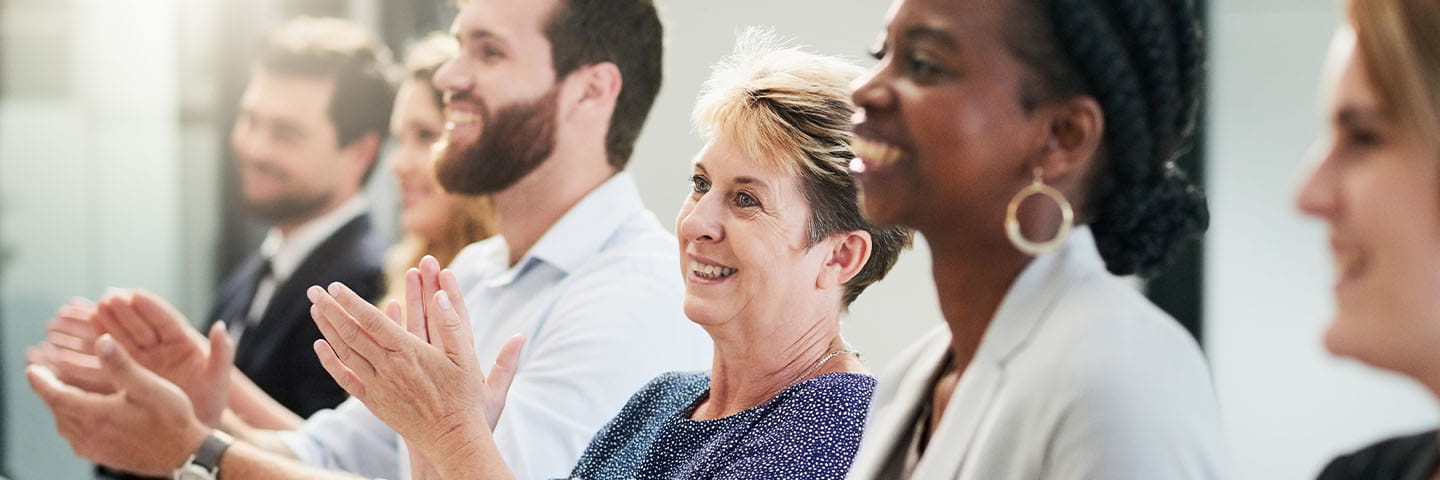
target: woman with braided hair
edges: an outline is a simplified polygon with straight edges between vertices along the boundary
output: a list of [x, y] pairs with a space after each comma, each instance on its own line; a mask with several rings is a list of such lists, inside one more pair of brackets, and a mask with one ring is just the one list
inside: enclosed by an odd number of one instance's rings
[[1206, 362], [1196, 343], [1176, 322], [1116, 276], [1153, 274], [1164, 267], [1170, 254], [1208, 226], [1204, 196], [1173, 163], [1190, 142], [1202, 74], [1202, 42], [1193, 5], [1187, 0], [897, 0], [875, 56], [880, 62], [853, 94], [858, 107], [854, 173], [860, 180], [865, 213], [874, 223], [909, 226], [922, 233], [932, 251], [932, 271], [946, 322], [901, 356], [880, 379], [866, 433], [850, 478], [1073, 479], [1171, 479], [1224, 478], [1225, 466], [1218, 409]]
[[[1336, 32], [1327, 61], [1325, 101], [1328, 134], [1314, 149], [1319, 159], [1297, 197], [1298, 209], [1327, 223], [1336, 273], [1334, 318], [1325, 335], [1325, 347], [1331, 352], [1416, 380], [1440, 399], [1440, 294], [1440, 157], [1440, 4], [1432, 0], [1349, 0], [1347, 23]], [[1324, 480], [1361, 479], [1426, 480], [1440, 478], [1440, 437], [1432, 425], [1425, 431], [1389, 439], [1333, 460], [1318, 476]]]

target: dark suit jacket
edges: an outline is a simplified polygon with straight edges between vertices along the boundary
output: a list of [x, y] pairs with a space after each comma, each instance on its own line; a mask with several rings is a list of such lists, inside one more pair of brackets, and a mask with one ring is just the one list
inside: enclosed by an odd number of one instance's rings
[[[313, 342], [322, 336], [309, 314], [310, 303], [305, 292], [309, 286], [341, 282], [372, 303], [381, 295], [384, 245], [373, 228], [368, 214], [363, 214], [343, 226], [318, 246], [282, 284], [278, 285], [258, 323], [247, 328], [237, 348], [235, 362], [238, 368], [273, 398], [302, 417], [306, 417], [318, 410], [337, 406], [347, 395], [324, 370], [312, 348]], [[225, 279], [209, 319], [213, 321], [238, 321], [243, 319], [252, 297], [251, 283], [261, 261], [257, 253], [250, 256]]]

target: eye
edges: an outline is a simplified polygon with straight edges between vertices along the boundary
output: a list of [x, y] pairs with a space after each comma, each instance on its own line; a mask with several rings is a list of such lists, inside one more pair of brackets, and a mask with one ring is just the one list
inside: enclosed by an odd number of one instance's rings
[[742, 191], [737, 193], [734, 198], [735, 207], [746, 208], [759, 206], [758, 200], [751, 194]]
[[888, 52], [888, 49], [885, 45], [881, 44], [874, 47], [867, 51], [867, 55], [877, 61], [880, 61], [884, 59]]
[[1350, 130], [1347, 135], [1347, 140], [1352, 146], [1363, 148], [1368, 148], [1378, 146], [1384, 141], [1378, 131], [1360, 128]]
[[913, 77], [921, 81], [928, 81], [936, 78], [946, 72], [936, 63], [922, 57], [923, 56], [912, 53], [908, 57], [905, 62], [906, 68]]
[[487, 59], [496, 59], [501, 58], [505, 55], [500, 50], [489, 45], [483, 45], [482, 48], [482, 55]]
[[690, 178], [693, 194], [702, 195], [708, 192], [711, 187], [709, 180], [700, 175], [694, 175]]
[[416, 134], [417, 137], [420, 141], [428, 143], [433, 143], [439, 139], [439, 132], [431, 129], [419, 129]]

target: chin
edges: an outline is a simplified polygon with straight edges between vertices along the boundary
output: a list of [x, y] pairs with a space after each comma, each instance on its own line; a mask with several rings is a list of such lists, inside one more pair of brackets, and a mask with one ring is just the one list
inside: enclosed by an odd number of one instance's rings
[[862, 214], [867, 221], [875, 225], [888, 227], [903, 224], [904, 218], [900, 205], [889, 196], [881, 194], [868, 195], [862, 190], [860, 194], [860, 204]]
[[713, 325], [719, 323], [714, 309], [705, 304], [704, 300], [696, 299], [687, 295], [684, 301], [683, 310], [684, 314], [691, 322], [701, 326]]

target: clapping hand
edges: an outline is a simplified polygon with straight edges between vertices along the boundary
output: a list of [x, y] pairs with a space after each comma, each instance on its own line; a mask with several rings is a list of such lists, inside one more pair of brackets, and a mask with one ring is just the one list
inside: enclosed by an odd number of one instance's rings
[[323, 366], [348, 393], [362, 401], [370, 410], [406, 439], [408, 445], [430, 459], [450, 457], [476, 445], [478, 439], [487, 440], [504, 406], [505, 396], [514, 377], [523, 339], [517, 335], [504, 345], [488, 375], [482, 370], [474, 348], [469, 317], [453, 273], [441, 270], [435, 258], [426, 256], [418, 269], [412, 269], [405, 275], [405, 307], [392, 300], [383, 313], [343, 285], [335, 282], [328, 290], [313, 286], [307, 293], [314, 304], [310, 312], [325, 338], [314, 345]]
[[187, 455], [197, 449], [210, 429], [193, 416], [191, 403], [179, 388], [139, 365], [107, 333], [95, 341], [95, 350], [102, 369], [115, 387], [115, 392], [106, 394], [87, 392], [61, 382], [52, 370], [42, 365], [32, 365], [25, 369], [30, 385], [54, 414], [57, 430], [69, 443], [77, 455], [114, 468], [147, 475], [168, 475], [186, 460]]

